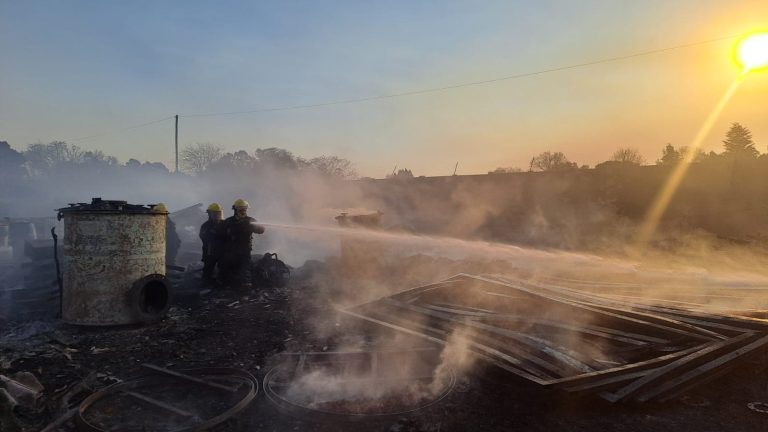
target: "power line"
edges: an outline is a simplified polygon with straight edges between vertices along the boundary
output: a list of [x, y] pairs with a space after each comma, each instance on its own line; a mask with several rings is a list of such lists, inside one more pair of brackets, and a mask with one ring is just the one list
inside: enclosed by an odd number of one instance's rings
[[169, 116], [164, 118], [123, 128], [113, 130], [97, 134], [72, 139], [64, 140], [66, 142], [75, 142], [104, 136], [111, 135], [122, 132], [147, 126], [175, 118], [173, 116]]
[[482, 85], [539, 75], [571, 69], [580, 68], [599, 64], [613, 62], [685, 48], [714, 43], [737, 38], [742, 35], [735, 35], [663, 48], [639, 52], [631, 54], [553, 68], [478, 81], [469, 82], [432, 88], [395, 93], [332, 101], [312, 104], [265, 108], [252, 110], [199, 114], [180, 115], [179, 117], [209, 117], [272, 112], [314, 108], [371, 101], [424, 94], [449, 90], [466, 87]]
[[387, 94], [309, 104], [266, 108], [251, 110], [171, 116], [119, 129], [72, 139], [64, 140], [68, 142], [76, 142], [110, 135], [144, 127], [165, 121], [177, 118], [209, 117], [272, 112], [316, 108], [337, 105], [357, 103], [438, 92], [473, 86], [484, 85], [504, 81], [517, 79], [605, 63], [613, 62], [685, 48], [714, 43], [737, 38], [742, 35], [735, 35], [651, 50], [620, 56], [612, 57], [581, 63], [518, 74], [478, 81], [468, 82], [438, 87]]

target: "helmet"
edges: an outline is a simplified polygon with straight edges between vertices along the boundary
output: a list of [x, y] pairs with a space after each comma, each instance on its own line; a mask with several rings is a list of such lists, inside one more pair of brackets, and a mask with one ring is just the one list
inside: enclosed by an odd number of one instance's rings
[[233, 207], [234, 208], [249, 208], [249, 203], [243, 199], [238, 199], [234, 202]]
[[163, 203], [159, 203], [152, 206], [152, 211], [155, 213], [168, 213], [168, 211], [166, 207]]
[[217, 203], [213, 203], [209, 205], [206, 211], [209, 212], [222, 212], [222, 210], [221, 206]]

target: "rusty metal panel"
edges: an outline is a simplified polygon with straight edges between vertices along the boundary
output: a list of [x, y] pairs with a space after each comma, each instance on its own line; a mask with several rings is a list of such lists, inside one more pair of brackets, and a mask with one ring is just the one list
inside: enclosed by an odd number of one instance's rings
[[80, 211], [63, 213], [65, 229], [64, 246], [62, 314], [65, 322], [83, 325], [114, 325], [135, 323], [142, 320], [136, 310], [135, 300], [131, 298], [131, 291], [135, 283], [146, 276], [154, 274], [165, 275], [165, 245], [166, 213], [115, 213]]

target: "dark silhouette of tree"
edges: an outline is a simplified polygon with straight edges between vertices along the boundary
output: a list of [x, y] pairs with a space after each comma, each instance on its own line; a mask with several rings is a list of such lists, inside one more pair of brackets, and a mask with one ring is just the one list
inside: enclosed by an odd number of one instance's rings
[[19, 152], [10, 147], [9, 143], [5, 141], [0, 141], [0, 169], [10, 169], [14, 167], [19, 167], [24, 164], [25, 160], [24, 156]]
[[677, 164], [681, 159], [681, 155], [679, 151], [675, 149], [672, 145], [668, 143], [662, 151], [662, 155], [661, 159], [656, 164], [667, 166]]
[[272, 148], [262, 149], [256, 149], [255, 155], [259, 165], [269, 167], [290, 170], [296, 170], [306, 163], [303, 159], [295, 157], [291, 151], [273, 147]]
[[7, 188], [10, 190], [20, 181], [24, 178], [26, 171], [24, 167], [25, 159], [21, 153], [15, 150], [5, 141], [0, 141], [0, 191]]
[[682, 146], [679, 150], [681, 160], [685, 160], [691, 163], [697, 163], [701, 162], [705, 159], [711, 157], [718, 157], [717, 153], [711, 152], [708, 156], [704, 151], [699, 148], [693, 149], [688, 146]]
[[182, 169], [191, 173], [198, 174], [204, 171], [213, 163], [222, 157], [223, 151], [221, 148], [207, 142], [205, 143], [197, 143], [193, 145], [185, 147], [182, 151], [180, 156]]
[[532, 158], [529, 168], [529, 171], [557, 171], [568, 170], [577, 168], [577, 164], [568, 160], [566, 156], [561, 152], [552, 152], [546, 151]]
[[349, 160], [335, 156], [325, 156], [325, 155], [310, 159], [308, 162], [309, 166], [315, 169], [323, 175], [344, 179], [354, 179], [358, 178], [358, 174], [353, 165]]
[[29, 144], [24, 152], [25, 157], [28, 170], [32, 175], [39, 175], [64, 166], [71, 167], [83, 163], [87, 153], [92, 160], [96, 152], [105, 157], [102, 151], [96, 151], [87, 152], [76, 145], [69, 145], [63, 141], [54, 141], [47, 144], [39, 143]]
[[170, 173], [167, 167], [163, 164], [159, 162], [152, 162], [146, 161], [143, 163], [137, 160], [132, 158], [127, 161], [125, 165], [127, 169], [142, 173], [143, 174], [148, 174], [152, 173], [159, 174], [166, 174]]
[[395, 173], [393, 173], [386, 176], [387, 179], [410, 179], [414, 177], [414, 176], [410, 169], [400, 169]]
[[612, 161], [641, 165], [645, 163], [645, 159], [644, 158], [637, 149], [628, 147], [624, 148], [621, 148], [615, 151], [611, 157]]
[[499, 167], [492, 171], [489, 171], [488, 174], [498, 174], [513, 173], [517, 173], [522, 172], [522, 169], [515, 167]]
[[239, 150], [234, 153], [226, 153], [208, 166], [208, 170], [213, 171], [227, 172], [232, 170], [255, 169], [258, 161], [244, 150]]
[[759, 154], [752, 139], [751, 131], [737, 122], [734, 122], [726, 134], [726, 138], [723, 142], [725, 150], [724, 154], [730, 156], [756, 158]]
[[147, 162], [142, 163], [142, 170], [150, 173], [152, 172], [162, 174], [169, 174], [170, 172], [168, 168], [164, 164], [160, 162]]

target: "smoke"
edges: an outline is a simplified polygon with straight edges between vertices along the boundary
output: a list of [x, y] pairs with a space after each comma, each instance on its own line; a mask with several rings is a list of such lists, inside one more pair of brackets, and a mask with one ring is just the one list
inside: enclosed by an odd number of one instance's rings
[[[275, 252], [294, 268], [315, 259], [314, 267], [306, 268], [292, 302], [315, 302], [298, 317], [308, 325], [315, 340], [331, 338], [351, 328], [337, 326], [336, 308], [349, 308], [460, 273], [497, 274], [543, 286], [580, 290], [619, 300], [681, 306], [705, 311], [726, 312], [768, 308], [768, 271], [764, 267], [768, 253], [758, 245], [727, 242], [708, 232], [669, 224], [651, 249], [635, 250], [631, 245], [637, 221], [622, 203], [606, 198], [601, 182], [584, 173], [543, 173], [392, 180], [341, 181], [309, 171], [263, 166], [258, 172], [241, 169], [208, 171], [195, 177], [120, 168], [108, 173], [90, 170], [59, 172], [36, 181], [32, 198], [14, 200], [16, 216], [50, 215], [70, 202], [88, 202], [92, 196], [138, 203], [164, 202], [172, 212], [199, 203], [219, 202], [226, 210], [237, 197], [251, 202], [249, 213], [267, 226], [266, 234], [254, 238], [254, 253]], [[332, 409], [335, 401], [355, 401], [360, 412], [382, 409], [384, 405], [413, 406], [440, 395], [456, 374], [465, 374], [477, 367], [472, 349], [475, 332], [458, 325], [446, 338], [446, 343], [425, 367], [425, 357], [401, 358], [387, 371], [322, 369], [311, 370], [293, 379], [285, 396], [320, 409]], [[581, 361], [574, 350], [592, 359], [610, 361], [602, 348], [569, 331], [543, 334], [534, 322], [522, 320], [513, 329], [549, 341], [561, 351]], [[339, 228], [334, 219], [340, 212], [367, 213], [383, 211], [383, 226], [380, 230]], [[201, 210], [199, 220], [176, 227], [185, 234], [182, 250], [199, 251], [196, 234], [206, 215]], [[561, 309], [530, 306], [523, 312], [541, 319], [569, 319], [583, 325], [591, 324], [578, 316], [564, 317]], [[446, 302], [483, 307], [482, 300], [455, 293]], [[368, 336], [374, 341], [392, 340], [389, 330], [373, 328]], [[342, 344], [333, 350], [370, 350], [370, 346]], [[417, 346], [407, 338], [397, 341], [399, 347]]]
[[438, 351], [428, 348], [416, 348], [412, 351], [367, 351], [348, 350], [346, 346], [342, 351], [360, 354], [366, 360], [371, 356], [379, 357], [373, 362], [353, 362], [340, 353], [339, 363], [327, 363], [294, 377], [282, 397], [314, 409], [336, 412], [378, 414], [410, 410], [434, 400], [452, 389], [457, 376], [469, 370], [475, 360], [468, 352], [469, 338], [465, 331], [456, 331], [448, 339], [444, 347]]
[[460, 329], [451, 333], [440, 355], [440, 362], [435, 369], [434, 375], [434, 379], [429, 389], [432, 394], [437, 394], [446, 383], [453, 379], [454, 374], [460, 376], [467, 374], [474, 365], [476, 358], [470, 351], [470, 342], [473, 336], [471, 331], [467, 329]]

